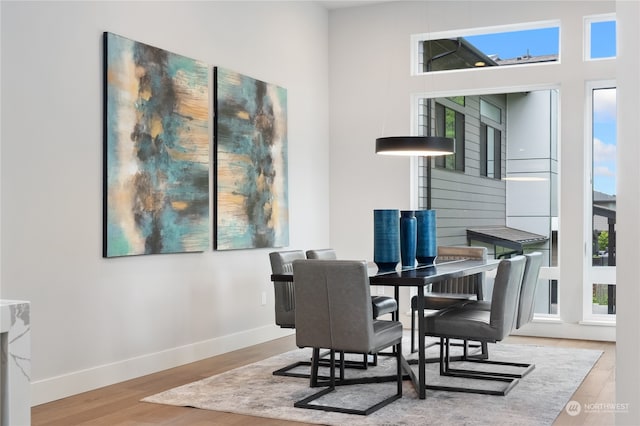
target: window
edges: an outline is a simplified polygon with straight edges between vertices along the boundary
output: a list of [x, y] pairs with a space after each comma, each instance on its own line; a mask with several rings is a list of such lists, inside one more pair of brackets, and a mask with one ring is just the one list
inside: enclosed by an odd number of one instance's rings
[[588, 207], [592, 212], [591, 226], [587, 238], [591, 239], [591, 256], [587, 266], [589, 273], [588, 288], [585, 289], [585, 317], [597, 319], [613, 319], [616, 312], [615, 298], [616, 294], [616, 187], [616, 149], [617, 143], [616, 124], [616, 89], [613, 82], [601, 82], [588, 85], [588, 90], [591, 100], [591, 133], [590, 137], [591, 153], [591, 186], [589, 190], [591, 202]]
[[603, 15], [601, 16], [593, 16], [585, 18], [585, 60], [592, 60], [612, 58], [616, 58], [616, 24], [615, 15]]
[[496, 106], [485, 99], [480, 98], [480, 118], [481, 122], [480, 129], [480, 176], [483, 176], [496, 179], [502, 179], [501, 169], [502, 165], [502, 137], [503, 127], [502, 109]]
[[[418, 134], [448, 137], [454, 139], [455, 154], [443, 156], [435, 157], [435, 165], [441, 168], [461, 171], [465, 171], [465, 117], [464, 112], [465, 96], [460, 96], [435, 100], [423, 98], [418, 98]], [[429, 107], [435, 106], [435, 113], [432, 121], [430, 117], [432, 113]]]
[[480, 112], [482, 117], [487, 118], [497, 123], [502, 123], [501, 109], [487, 101], [481, 98], [480, 103]]
[[452, 170], [465, 171], [465, 115], [439, 103], [436, 103], [435, 114], [435, 136], [442, 136], [454, 139], [455, 149], [455, 153], [451, 155], [435, 157], [435, 166]]
[[486, 29], [455, 32], [447, 32], [436, 34], [417, 34], [412, 36], [412, 42], [415, 46], [414, 61], [416, 73], [462, 69], [476, 69], [500, 66], [506, 66], [559, 61], [559, 27], [557, 21], [548, 21], [497, 27], [491, 30]]
[[483, 176], [496, 179], [501, 179], [501, 150], [502, 132], [499, 130], [483, 123], [481, 124], [480, 159], [480, 175]]
[[[547, 241], [527, 244], [524, 252], [542, 251], [545, 260], [537, 288], [535, 311], [538, 318], [557, 317], [560, 308], [558, 296], [560, 271], [558, 264], [558, 187], [559, 165], [557, 160], [558, 134], [557, 114], [559, 94], [557, 90], [524, 90], [519, 92], [476, 95], [466, 95], [464, 107], [449, 97], [441, 97], [428, 101], [418, 94], [414, 97], [417, 107], [414, 122], [417, 134], [427, 135], [427, 122], [432, 124], [432, 134], [454, 136], [458, 144], [463, 133], [464, 148], [456, 145], [456, 156], [421, 157], [418, 162], [417, 175], [418, 207], [438, 210], [438, 245], [468, 245], [468, 229], [480, 227], [508, 227], [547, 237]], [[504, 249], [488, 244], [489, 255], [498, 257], [506, 254]], [[463, 171], [450, 172], [459, 160], [464, 149]], [[429, 101], [433, 109], [432, 120], [427, 119]], [[483, 241], [472, 241], [472, 245], [484, 245]], [[490, 280], [488, 276], [487, 291], [489, 295]], [[430, 168], [434, 163], [440, 167]]]

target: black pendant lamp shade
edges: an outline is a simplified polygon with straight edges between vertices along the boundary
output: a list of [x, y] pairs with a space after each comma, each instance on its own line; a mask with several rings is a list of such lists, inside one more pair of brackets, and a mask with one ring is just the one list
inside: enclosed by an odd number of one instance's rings
[[431, 136], [402, 136], [400, 137], [384, 137], [376, 139], [376, 153], [383, 155], [414, 156], [431, 156], [452, 154], [455, 152], [454, 145], [454, 140], [451, 138]]

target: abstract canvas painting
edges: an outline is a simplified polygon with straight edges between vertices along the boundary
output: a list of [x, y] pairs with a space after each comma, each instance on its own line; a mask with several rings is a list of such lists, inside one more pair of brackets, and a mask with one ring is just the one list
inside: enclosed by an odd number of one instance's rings
[[209, 183], [210, 154], [209, 131], [209, 67], [204, 63], [110, 33], [104, 33], [105, 77], [104, 180], [105, 184], [103, 253], [105, 257], [204, 251], [210, 244]]
[[289, 242], [288, 211], [287, 109], [287, 94], [285, 89], [217, 66], [214, 70], [215, 87], [216, 195], [216, 250], [222, 250], [287, 246]]

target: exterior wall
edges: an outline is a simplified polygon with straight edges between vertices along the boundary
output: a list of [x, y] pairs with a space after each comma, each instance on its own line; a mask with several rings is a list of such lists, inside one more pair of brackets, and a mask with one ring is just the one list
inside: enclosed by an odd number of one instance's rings
[[[526, 93], [512, 94], [508, 95], [508, 129], [507, 172], [510, 177], [516, 177], [521, 179], [507, 181], [507, 226], [547, 236], [550, 240], [534, 249], [543, 253], [544, 260], [543, 265], [547, 267], [553, 265], [552, 240], [553, 224], [557, 218], [557, 182], [558, 170], [556, 133], [557, 125], [557, 95], [555, 91], [535, 91]], [[550, 280], [540, 280], [536, 294], [536, 302], [535, 313], [552, 313], [551, 303]]]
[[616, 425], [636, 425], [640, 416], [640, 369], [637, 364], [640, 357], [640, 290], [637, 279], [640, 275], [640, 263], [638, 259], [638, 243], [640, 239], [640, 228], [637, 221], [640, 216], [640, 192], [638, 186], [640, 179], [640, 146], [637, 142], [640, 131], [640, 121], [637, 116], [640, 109], [640, 42], [640, 3], [621, 0], [616, 2], [618, 25], [618, 60], [617, 89], [618, 129], [617, 160], [618, 164], [617, 219], [617, 296], [616, 390], [616, 401], [628, 405], [628, 411], [616, 413]]
[[553, 149], [556, 145], [554, 139], [556, 117], [552, 115], [558, 99], [554, 91], [539, 91], [526, 94], [509, 94], [508, 126], [507, 172], [510, 177], [531, 178], [535, 180], [510, 180], [507, 184], [507, 225], [516, 228], [550, 237], [551, 231], [551, 217], [557, 217], [557, 201], [552, 197], [558, 194], [552, 188], [557, 179], [557, 152]]
[[[446, 99], [437, 99], [437, 102], [461, 112], [465, 114], [465, 173], [432, 166], [432, 208], [436, 210], [438, 239], [438, 245], [467, 245], [466, 229], [475, 226], [505, 226], [505, 181], [480, 176], [480, 96], [466, 96], [464, 108]], [[420, 208], [426, 208], [426, 158], [420, 158], [419, 180]], [[481, 97], [502, 109], [502, 123], [507, 121], [507, 107], [505, 95], [487, 95]], [[503, 177], [505, 170], [507, 131], [502, 131], [501, 136], [501, 168]]]

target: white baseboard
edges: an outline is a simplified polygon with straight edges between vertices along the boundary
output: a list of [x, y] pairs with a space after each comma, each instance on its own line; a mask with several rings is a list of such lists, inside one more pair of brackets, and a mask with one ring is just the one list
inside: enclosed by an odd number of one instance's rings
[[516, 335], [538, 337], [558, 338], [603, 341], [616, 341], [616, 328], [611, 326], [605, 327], [598, 325], [567, 323], [561, 321], [542, 321], [534, 319], [533, 321], [519, 330], [513, 332], [512, 334]]
[[274, 325], [262, 327], [166, 350], [74, 372], [41, 380], [33, 381], [31, 385], [32, 406], [38, 405], [142, 376], [200, 360], [289, 335], [293, 331], [282, 329]]

